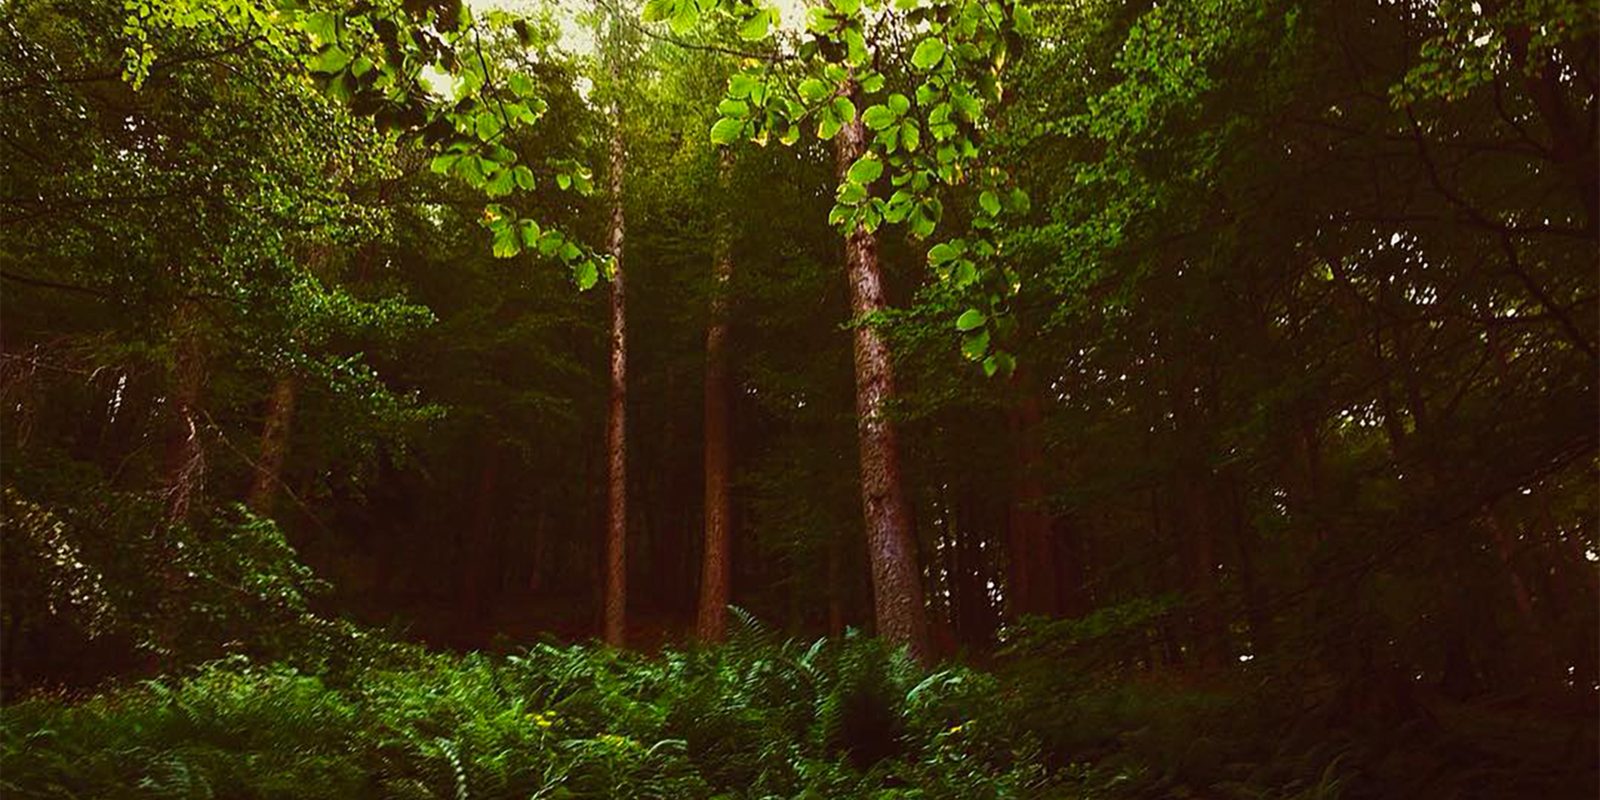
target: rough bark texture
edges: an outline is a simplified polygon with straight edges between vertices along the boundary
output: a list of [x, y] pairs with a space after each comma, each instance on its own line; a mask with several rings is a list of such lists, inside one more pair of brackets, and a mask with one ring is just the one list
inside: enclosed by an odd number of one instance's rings
[[[622, 188], [625, 165], [625, 153], [620, 121], [620, 106], [614, 104], [610, 152], [610, 188], [613, 207], [609, 243], [613, 266], [611, 285], [610, 387], [607, 431], [608, 493], [605, 549], [604, 642], [620, 648], [626, 641], [627, 569], [626, 562], [627, 507], [626, 376], [626, 329], [624, 263], [623, 254], [625, 229]], [[616, 78], [616, 68], [613, 61], [611, 77]]]
[[733, 264], [727, 235], [718, 238], [712, 277], [709, 320], [706, 335], [706, 359], [704, 395], [704, 544], [696, 632], [702, 641], [720, 641], [725, 635], [726, 610], [730, 597], [731, 571], [731, 504], [729, 490], [730, 435], [730, 393], [727, 345], [728, 329], [728, 285], [732, 274]]
[[199, 403], [204, 381], [204, 359], [201, 336], [198, 326], [199, 310], [193, 300], [185, 299], [179, 301], [174, 313], [172, 334], [174, 350], [170, 386], [171, 413], [166, 451], [167, 473], [165, 492], [166, 519], [170, 523], [182, 522], [188, 518], [194, 498], [199, 494], [204, 481], [205, 459], [199, 431]]
[[[853, 328], [854, 358], [861, 484], [878, 634], [894, 644], [907, 647], [914, 658], [925, 661], [929, 652], [929, 634], [923, 599], [923, 590], [909, 508], [902, 486], [896, 428], [885, 412], [896, 393], [891, 356], [887, 343], [873, 326], [860, 324]], [[853, 316], [858, 320], [885, 308], [875, 234], [858, 228], [846, 237], [846, 261]], [[836, 166], [841, 179], [856, 159], [866, 152], [866, 128], [859, 119], [845, 126], [835, 138]]]
[[248, 506], [258, 515], [271, 516], [281, 483], [282, 469], [285, 461], [297, 394], [297, 381], [293, 376], [286, 374], [276, 380], [269, 398], [261, 434], [254, 476], [247, 500]]

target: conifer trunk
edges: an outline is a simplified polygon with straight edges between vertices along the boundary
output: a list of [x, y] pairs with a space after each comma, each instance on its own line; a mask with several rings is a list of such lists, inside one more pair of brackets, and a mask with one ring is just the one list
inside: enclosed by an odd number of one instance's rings
[[[853, 329], [854, 359], [861, 486], [872, 579], [877, 633], [896, 646], [905, 646], [916, 660], [926, 661], [929, 651], [929, 636], [917, 550], [907, 499], [902, 486], [896, 427], [887, 415], [887, 406], [895, 398], [895, 382], [889, 345], [872, 325], [858, 324]], [[858, 321], [885, 308], [875, 234], [859, 227], [846, 236], [845, 251], [853, 317]], [[836, 165], [841, 181], [853, 163], [867, 151], [866, 130], [859, 117], [843, 127], [835, 139]], [[846, 84], [852, 95], [855, 89], [853, 81]]]
[[[610, 144], [610, 186], [612, 209], [609, 248], [613, 263], [611, 290], [610, 384], [607, 432], [608, 488], [605, 554], [604, 641], [614, 647], [625, 646], [626, 637], [627, 572], [626, 559], [627, 505], [627, 471], [626, 410], [627, 380], [624, 248], [625, 224], [622, 192], [625, 158], [620, 103], [613, 102], [613, 125]], [[617, 82], [617, 66], [613, 58], [610, 68], [613, 83]]]
[[[730, 384], [727, 347], [728, 327], [728, 288], [733, 268], [730, 244], [725, 230], [717, 238], [710, 297], [710, 314], [706, 336], [706, 359], [704, 409], [704, 544], [697, 621], [697, 637], [703, 641], [719, 641], [725, 636], [726, 610], [730, 596], [731, 572], [731, 503], [729, 490], [730, 434]], [[725, 156], [722, 167], [725, 177], [729, 163]]]

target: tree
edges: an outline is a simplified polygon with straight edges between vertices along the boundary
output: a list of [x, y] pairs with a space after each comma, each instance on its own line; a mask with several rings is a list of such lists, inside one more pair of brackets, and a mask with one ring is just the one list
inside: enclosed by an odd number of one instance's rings
[[627, 438], [627, 325], [624, 259], [625, 224], [624, 183], [626, 172], [626, 146], [623, 129], [621, 70], [625, 40], [619, 35], [620, 24], [615, 12], [596, 4], [596, 27], [599, 56], [611, 85], [609, 149], [610, 224], [608, 233], [610, 300], [609, 389], [606, 432], [607, 490], [604, 560], [604, 614], [603, 637], [606, 643], [619, 648], [625, 644], [627, 632], [628, 443]]
[[[696, 628], [697, 637], [705, 641], [720, 641], [725, 633], [726, 609], [730, 601], [731, 577], [732, 505], [730, 491], [731, 405], [728, 345], [729, 327], [729, 290], [734, 269], [729, 230], [718, 231], [714, 247], [708, 320], [705, 339], [706, 359], [704, 386], [704, 540]], [[723, 184], [727, 182], [732, 160], [731, 154], [724, 150], [719, 171]]]
[[[722, 144], [746, 137], [764, 143], [771, 136], [791, 145], [800, 138], [800, 125], [814, 118], [819, 139], [834, 140], [838, 186], [830, 221], [844, 236], [855, 336], [861, 491], [879, 632], [920, 659], [929, 657], [929, 645], [914, 531], [903, 492], [895, 430], [885, 411], [895, 400], [893, 369], [887, 344], [872, 328], [885, 305], [877, 254], [877, 230], [885, 223], [903, 223], [918, 238], [930, 235], [944, 211], [935, 188], [958, 182], [980, 152], [976, 140], [986, 109], [999, 103], [999, 86], [995, 79], [1018, 35], [1030, 26], [1028, 13], [1015, 3], [975, 4], [921, 3], [889, 9], [883, 3], [840, 0], [808, 10], [806, 28], [811, 39], [796, 52], [792, 71], [778, 71], [790, 59], [782, 53], [747, 59], [752, 64], [731, 79], [710, 138]], [[730, 3], [720, 10], [736, 19], [741, 38], [758, 41], [768, 38], [777, 10], [750, 3]], [[689, 0], [657, 0], [645, 6], [645, 19], [669, 20], [674, 29], [691, 28], [698, 10]], [[914, 100], [899, 92], [885, 93], [890, 69], [918, 79]], [[1000, 211], [995, 194], [986, 190], [980, 200], [985, 219]], [[896, 189], [888, 198], [873, 195], [872, 187], [886, 174]], [[994, 170], [979, 170], [986, 187], [999, 178]], [[1003, 364], [995, 353], [985, 364], [991, 375]], [[882, 96], [883, 102], [858, 111], [868, 96]], [[924, 131], [932, 141], [922, 148]]]

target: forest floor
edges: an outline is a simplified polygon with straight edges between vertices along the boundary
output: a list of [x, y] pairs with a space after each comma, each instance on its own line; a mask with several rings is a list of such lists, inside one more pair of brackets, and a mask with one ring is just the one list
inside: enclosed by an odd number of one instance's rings
[[805, 643], [753, 628], [722, 646], [645, 654], [578, 645], [537, 644], [508, 655], [440, 652], [348, 628], [285, 661], [268, 663], [237, 655], [158, 679], [107, 688], [89, 696], [40, 695], [4, 708], [1, 788], [7, 797], [868, 798], [1401, 798], [1553, 798], [1594, 796], [1596, 742], [1592, 714], [1508, 699], [1470, 704], [1429, 702], [1404, 719], [1374, 705], [1361, 716], [1342, 718], [1306, 684], [1292, 686], [1264, 671], [1253, 686], [1215, 684], [1186, 673], [1117, 675], [1059, 661], [1015, 658], [987, 671], [952, 665], [923, 669], [864, 636]]

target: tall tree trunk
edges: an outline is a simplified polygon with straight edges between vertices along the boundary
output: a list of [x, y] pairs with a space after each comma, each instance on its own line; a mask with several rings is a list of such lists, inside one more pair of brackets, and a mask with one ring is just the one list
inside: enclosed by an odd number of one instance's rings
[[196, 302], [191, 299], [180, 299], [174, 313], [172, 334], [174, 352], [168, 400], [171, 408], [166, 456], [167, 472], [165, 491], [166, 521], [176, 524], [187, 520], [195, 497], [204, 485], [205, 460], [199, 429], [199, 403], [204, 381], [204, 357]]
[[1186, 459], [1180, 464], [1177, 490], [1183, 516], [1181, 530], [1186, 586], [1197, 659], [1201, 667], [1214, 668], [1223, 666], [1225, 629], [1222, 599], [1217, 583], [1216, 515], [1211, 495], [1215, 490], [1209, 467], [1198, 459]]
[[[198, 306], [193, 299], [181, 298], [174, 309], [171, 334], [172, 364], [169, 374], [167, 402], [170, 410], [165, 454], [166, 470], [163, 489], [164, 521], [169, 527], [188, 522], [195, 499], [202, 492], [205, 469], [205, 455], [200, 436], [200, 402], [204, 381], [204, 358]], [[174, 656], [180, 642], [182, 613], [186, 611], [183, 596], [188, 579], [179, 559], [181, 546], [171, 534], [162, 538], [162, 558], [159, 578], [164, 595], [159, 603], [162, 608], [153, 628], [154, 647], [148, 655], [147, 668], [157, 669]]]
[[489, 592], [496, 590], [501, 559], [495, 540], [497, 502], [501, 455], [490, 434], [483, 447], [483, 459], [477, 487], [474, 520], [461, 549], [464, 562], [459, 578], [463, 581], [461, 606], [466, 618], [458, 621], [457, 633], [462, 636], [462, 644], [486, 640], [494, 631], [489, 615]]
[[1055, 615], [1058, 611], [1059, 586], [1058, 563], [1052, 540], [1052, 518], [1045, 506], [1045, 489], [1040, 471], [1043, 465], [1042, 411], [1038, 397], [1024, 371], [1019, 368], [1011, 379], [1015, 397], [1010, 413], [1016, 470], [1009, 514], [1009, 611], [1013, 618], [1026, 614]]
[[845, 629], [844, 620], [844, 602], [845, 588], [843, 582], [843, 540], [836, 532], [829, 542], [827, 554], [828, 606], [828, 635], [833, 638], [843, 635]]
[[276, 379], [268, 402], [261, 434], [254, 478], [247, 499], [247, 504], [257, 515], [270, 516], [276, 501], [287, 451], [297, 394], [297, 380], [286, 372]]
[[[889, 345], [871, 324], [858, 324], [853, 328], [856, 399], [862, 496], [873, 585], [877, 632], [893, 644], [906, 647], [919, 662], [927, 659], [929, 640], [917, 550], [907, 499], [902, 488], [896, 428], [885, 410], [896, 394]], [[853, 315], [858, 322], [885, 307], [875, 234], [859, 227], [846, 237], [846, 261]], [[839, 132], [835, 139], [836, 165], [841, 181], [853, 163], [867, 151], [865, 127], [858, 117]], [[851, 94], [856, 93], [853, 80], [846, 85]]]
[[[717, 238], [710, 295], [710, 315], [706, 335], [706, 359], [704, 395], [704, 544], [697, 621], [697, 637], [704, 641], [720, 641], [725, 635], [726, 610], [730, 597], [731, 569], [731, 503], [729, 490], [730, 436], [730, 380], [727, 348], [728, 326], [728, 287], [734, 267], [727, 232], [723, 230]], [[725, 155], [721, 168], [725, 176], [730, 165]]]
[[[607, 429], [608, 493], [605, 554], [604, 642], [619, 648], [625, 644], [627, 591], [626, 542], [627, 525], [626, 356], [626, 336], [624, 252], [625, 223], [622, 191], [625, 162], [620, 103], [614, 103], [610, 151], [610, 183], [612, 214], [609, 242], [613, 265], [611, 284], [610, 386]], [[609, 65], [613, 84], [617, 82], [618, 72], [614, 57]]]

